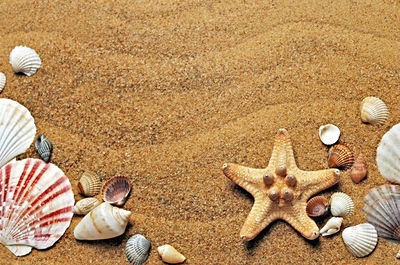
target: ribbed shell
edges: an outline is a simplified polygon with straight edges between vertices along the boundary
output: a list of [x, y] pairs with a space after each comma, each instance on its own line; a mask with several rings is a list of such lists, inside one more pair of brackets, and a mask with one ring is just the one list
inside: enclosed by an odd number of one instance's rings
[[35, 145], [35, 149], [38, 153], [40, 157], [41, 157], [43, 161], [48, 162], [50, 161], [50, 159], [52, 152], [53, 147], [49, 139], [47, 138], [42, 134], [41, 134], [36, 138]]
[[129, 193], [131, 188], [131, 184], [129, 179], [127, 177], [119, 176], [111, 179], [106, 182], [103, 186], [102, 190], [103, 200], [106, 202], [120, 206], [124, 204]]
[[102, 203], [96, 198], [85, 198], [83, 199], [78, 201], [74, 207], [73, 208], [73, 213], [79, 215], [84, 215], [88, 214], [88, 213]]
[[335, 144], [338, 140], [340, 136], [340, 129], [336, 126], [332, 124], [328, 124], [320, 126], [319, 131], [319, 136], [321, 141], [326, 145], [330, 145]]
[[0, 72], [0, 93], [1, 93], [5, 86], [6, 82], [6, 75], [5, 77], [4, 73]]
[[41, 64], [41, 60], [38, 54], [32, 49], [28, 47], [22, 46], [17, 46], [11, 51], [10, 56], [10, 63], [12, 66], [12, 68], [15, 73], [23, 73], [28, 76], [30, 76], [34, 74], [40, 68]]
[[306, 210], [307, 214], [312, 217], [316, 217], [324, 215], [327, 211], [329, 207], [329, 200], [326, 198], [322, 196], [318, 196], [311, 198], [307, 203]]
[[36, 132], [36, 127], [33, 118], [28, 109], [17, 102], [9, 99], [1, 98], [0, 101], [0, 167], [1, 167], [17, 156], [25, 152], [33, 142]]
[[150, 241], [143, 236], [144, 235], [136, 234], [129, 239], [126, 244], [125, 251], [126, 256], [129, 262], [134, 265], [142, 265], [148, 258], [151, 246], [151, 245]]
[[64, 233], [69, 226], [73, 215], [72, 210], [74, 203], [74, 197], [69, 180], [59, 168], [53, 164], [44, 162], [38, 159], [27, 159], [6, 164], [0, 171], [0, 242], [7, 246], [15, 254], [24, 255], [30, 252], [29, 246], [39, 249], [45, 249], [53, 245]]
[[396, 124], [387, 132], [383, 136], [377, 149], [377, 156], [376, 158], [378, 169], [382, 176], [387, 180], [393, 183], [400, 184], [400, 147], [400, 124]]
[[374, 227], [374, 226], [368, 223], [364, 223], [358, 225], [346, 228], [342, 233], [342, 237], [345, 244], [347, 248], [350, 253], [357, 257], [364, 257], [370, 254], [375, 248], [377, 244], [378, 239], [377, 232]]
[[389, 115], [389, 111], [385, 103], [380, 99], [376, 97], [367, 97], [362, 101], [360, 109], [361, 113], [361, 120], [366, 123], [369, 123], [375, 125], [383, 125], [386, 121], [387, 120]]
[[363, 200], [365, 203], [363, 210], [367, 215], [367, 222], [368, 222], [375, 226], [379, 236], [390, 239], [400, 240], [400, 186], [387, 184], [377, 187], [370, 190]]
[[79, 193], [80, 193], [86, 196], [94, 196], [100, 193], [101, 187], [102, 182], [100, 177], [95, 173], [90, 171], [85, 171], [81, 177], [78, 186]]
[[343, 221], [343, 218], [341, 217], [333, 217], [331, 218], [330, 218], [323, 228], [320, 230], [320, 234], [323, 236], [328, 236], [336, 233], [339, 232], [340, 229]]
[[360, 154], [353, 164], [350, 175], [352, 180], [354, 183], [358, 183], [366, 177], [367, 173], [367, 165], [364, 157], [363, 154], [360, 153]]
[[351, 214], [354, 210], [354, 204], [351, 198], [346, 194], [342, 192], [336, 192], [331, 196], [330, 203], [330, 210], [333, 216], [347, 216]]
[[331, 147], [328, 153], [328, 166], [332, 168], [337, 168], [345, 170], [351, 168], [354, 162], [354, 155], [352, 151], [347, 145], [343, 144], [338, 144], [332, 147]]

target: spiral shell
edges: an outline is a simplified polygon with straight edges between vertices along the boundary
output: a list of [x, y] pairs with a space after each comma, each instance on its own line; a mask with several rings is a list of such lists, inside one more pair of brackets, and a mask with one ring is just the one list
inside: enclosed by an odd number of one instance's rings
[[50, 159], [52, 152], [53, 147], [49, 139], [47, 138], [42, 134], [41, 134], [36, 138], [35, 145], [35, 149], [38, 153], [40, 157], [41, 157], [43, 161], [48, 162], [50, 161]]
[[343, 144], [337, 144], [330, 148], [329, 152], [328, 153], [328, 166], [332, 168], [337, 168], [345, 170], [351, 168], [354, 162], [354, 155], [352, 151], [347, 145]]
[[339, 231], [343, 221], [343, 218], [341, 217], [334, 217], [330, 218], [323, 228], [320, 230], [320, 234], [323, 236], [328, 236], [336, 233]]
[[354, 163], [350, 174], [351, 178], [354, 183], [358, 183], [366, 177], [367, 173], [367, 165], [364, 157], [362, 153], [360, 153], [360, 154]]
[[73, 208], [73, 213], [79, 215], [85, 215], [95, 208], [102, 203], [96, 198], [86, 198], [77, 202], [75, 206]]
[[347, 248], [350, 253], [357, 257], [364, 257], [370, 254], [375, 248], [377, 244], [378, 240], [377, 232], [374, 227], [374, 226], [368, 223], [365, 223], [354, 226], [345, 228], [342, 234], [342, 238]]
[[387, 120], [389, 115], [389, 111], [385, 103], [380, 99], [376, 97], [367, 97], [362, 101], [360, 109], [361, 113], [361, 120], [366, 123], [369, 123], [375, 125], [383, 125], [386, 121]]
[[96, 173], [89, 171], [85, 171], [81, 177], [78, 186], [79, 193], [80, 193], [86, 196], [94, 196], [98, 194], [100, 192], [101, 188], [101, 183], [102, 183], [101, 179]]
[[106, 182], [103, 186], [102, 191], [103, 199], [104, 201], [115, 205], [120, 206], [124, 204], [131, 189], [131, 185], [130, 181], [127, 177], [119, 176], [111, 179]]
[[23, 73], [28, 76], [30, 76], [34, 74], [39, 69], [41, 65], [41, 61], [39, 55], [32, 49], [28, 47], [22, 46], [17, 46], [11, 51], [9, 60], [13, 70], [16, 73]]
[[173, 247], [171, 245], [167, 244], [157, 248], [158, 252], [161, 257], [162, 261], [172, 264], [176, 264], [184, 262], [186, 258]]
[[148, 258], [151, 246], [151, 245], [150, 241], [143, 236], [144, 235], [136, 234], [129, 239], [126, 244], [125, 251], [126, 256], [128, 260], [128, 261], [134, 265], [142, 265]]
[[384, 178], [389, 181], [396, 184], [400, 184], [400, 151], [399, 147], [400, 137], [400, 124], [396, 124], [387, 132], [383, 136], [381, 140], [377, 149], [377, 153], [376, 160], [379, 171]]
[[6, 75], [5, 77], [4, 73], [0, 72], [0, 93], [1, 93], [5, 86], [6, 82]]
[[306, 209], [307, 214], [312, 217], [316, 217], [324, 215], [327, 211], [329, 207], [329, 200], [326, 198], [322, 196], [317, 196], [310, 199], [307, 204]]
[[351, 214], [354, 210], [354, 204], [351, 198], [346, 194], [342, 192], [335, 192], [331, 197], [330, 201], [331, 207], [330, 205], [330, 210], [333, 216], [347, 216]]
[[336, 126], [332, 124], [326, 124], [328, 125], [324, 125], [320, 126], [319, 131], [319, 136], [321, 141], [326, 145], [331, 145], [337, 142], [340, 136], [340, 129]]

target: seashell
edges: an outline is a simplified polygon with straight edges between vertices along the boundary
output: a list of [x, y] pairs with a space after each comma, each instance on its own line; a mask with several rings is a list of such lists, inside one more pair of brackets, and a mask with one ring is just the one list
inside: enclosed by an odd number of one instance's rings
[[342, 234], [342, 238], [347, 248], [350, 253], [357, 257], [364, 257], [370, 254], [375, 248], [377, 244], [378, 239], [377, 232], [374, 227], [374, 226], [368, 223], [365, 223], [354, 226], [345, 228]]
[[338, 140], [340, 136], [340, 129], [336, 126], [332, 124], [326, 124], [328, 125], [324, 125], [320, 126], [319, 131], [319, 136], [322, 142], [326, 145], [331, 145], [335, 144]]
[[5, 77], [4, 73], [0, 72], [0, 93], [1, 93], [5, 86], [6, 82], [6, 75]]
[[355, 161], [351, 170], [351, 171], [350, 175], [352, 180], [354, 183], [358, 183], [367, 176], [367, 165], [364, 157], [362, 153], [360, 153], [358, 157]]
[[329, 152], [328, 153], [328, 166], [331, 168], [337, 168], [345, 170], [351, 168], [354, 162], [354, 155], [350, 148], [347, 145], [343, 144], [337, 144], [330, 148]]
[[127, 177], [119, 176], [120, 177], [115, 177], [107, 181], [103, 186], [102, 190], [102, 194], [104, 201], [114, 205], [120, 206], [124, 204], [131, 189], [131, 185], [130, 181]]
[[40, 68], [41, 64], [41, 60], [38, 54], [32, 49], [28, 47], [22, 46], [17, 46], [11, 51], [9, 61], [12, 66], [13, 71], [16, 73], [23, 73], [28, 76], [30, 76], [36, 73], [36, 71]]
[[86, 198], [77, 202], [75, 206], [73, 208], [73, 213], [79, 215], [85, 215], [95, 208], [102, 203], [96, 198]]
[[36, 138], [35, 145], [35, 149], [38, 153], [42, 159], [43, 161], [48, 162], [50, 161], [50, 159], [52, 152], [53, 147], [49, 139], [47, 138], [42, 134], [41, 134]]
[[393, 126], [389, 131], [384, 134], [381, 140], [377, 149], [377, 156], [376, 158], [378, 169], [382, 176], [387, 180], [393, 183], [400, 184], [400, 151], [398, 147], [400, 140], [400, 124], [396, 124], [398, 125]]
[[80, 193], [86, 196], [94, 196], [98, 194], [100, 192], [101, 188], [101, 179], [96, 173], [89, 171], [85, 171], [82, 175], [78, 184], [78, 188], [79, 192]]
[[112, 206], [109, 203], [105, 202], [98, 206], [94, 209], [82, 219], [74, 229], [74, 237], [79, 240], [96, 240], [113, 238], [123, 234], [125, 230], [128, 223], [131, 212]]
[[329, 200], [326, 198], [322, 196], [318, 196], [311, 198], [307, 203], [306, 210], [307, 214], [312, 217], [316, 217], [324, 215], [327, 211], [329, 207]]
[[136, 234], [129, 239], [126, 244], [125, 251], [126, 256], [128, 260], [128, 261], [134, 265], [142, 265], [148, 258], [151, 246], [151, 245], [150, 241], [143, 236], [144, 235]]
[[42, 160], [36, 159], [25, 159], [20, 161], [12, 162], [8, 164], [0, 169], [0, 185], [1, 189], [0, 202], [0, 242], [4, 245], [17, 256], [21, 256], [30, 253], [32, 247], [39, 249], [46, 249], [53, 245], [64, 233], [69, 226], [73, 215], [72, 210], [74, 203], [74, 197], [71, 185], [68, 179], [58, 167], [50, 163], [45, 164]]
[[334, 234], [338, 232], [339, 231], [343, 221], [343, 218], [341, 217], [331, 217], [325, 225], [320, 231], [320, 233], [322, 236], [326, 236]]
[[374, 188], [370, 190], [363, 200], [365, 203], [363, 210], [367, 215], [367, 221], [375, 226], [379, 236], [389, 239], [400, 240], [400, 186], [396, 185], [385, 184]]
[[400, 259], [400, 251], [399, 251], [396, 256], [397, 259]]
[[362, 102], [360, 107], [361, 115], [361, 120], [365, 123], [369, 123], [375, 125], [383, 125], [386, 121], [387, 120], [389, 115], [389, 111], [385, 103], [380, 99], [376, 97], [365, 97]]
[[171, 245], [167, 244], [162, 246], [161, 246], [157, 249], [159, 254], [161, 257], [162, 261], [168, 263], [172, 264], [176, 264], [184, 262], [186, 258], [173, 247]]
[[351, 214], [353, 212], [354, 208], [354, 204], [351, 198], [346, 194], [342, 192], [337, 192], [333, 194], [332, 195], [330, 201], [330, 210], [333, 216], [347, 216]]
[[36, 128], [33, 117], [27, 109], [17, 102], [9, 99], [1, 98], [0, 101], [0, 167], [1, 167], [14, 158], [27, 150], [33, 141], [36, 133]]

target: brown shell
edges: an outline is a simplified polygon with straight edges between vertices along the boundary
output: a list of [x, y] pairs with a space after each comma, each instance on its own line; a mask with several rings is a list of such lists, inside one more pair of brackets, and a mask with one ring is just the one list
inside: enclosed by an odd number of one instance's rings
[[352, 180], [354, 183], [358, 183], [367, 176], [367, 165], [364, 157], [362, 153], [360, 153], [358, 157], [355, 161], [351, 170], [351, 171], [350, 175]]
[[307, 204], [306, 209], [307, 214], [312, 217], [316, 217], [324, 215], [327, 211], [329, 207], [329, 200], [326, 198], [322, 196], [317, 196], [310, 199]]
[[108, 203], [120, 206], [124, 204], [131, 189], [131, 183], [129, 179], [129, 178], [122, 176], [116, 176], [118, 177], [114, 177], [106, 182], [103, 186], [102, 191], [103, 200]]
[[89, 171], [85, 171], [82, 175], [78, 184], [78, 189], [80, 194], [87, 196], [94, 196], [98, 194], [100, 192], [101, 188], [101, 179], [96, 173]]
[[328, 153], [328, 166], [331, 168], [337, 168], [345, 170], [351, 168], [354, 162], [354, 155], [352, 151], [347, 145], [343, 144], [338, 144], [330, 148], [330, 149]]

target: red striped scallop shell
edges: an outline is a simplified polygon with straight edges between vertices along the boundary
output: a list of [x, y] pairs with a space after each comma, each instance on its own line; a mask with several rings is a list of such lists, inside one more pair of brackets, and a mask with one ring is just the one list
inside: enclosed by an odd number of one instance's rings
[[53, 245], [64, 233], [69, 226], [73, 215], [72, 210], [74, 203], [74, 197], [71, 185], [68, 179], [62, 171], [56, 165], [37, 159], [24, 159], [26, 160], [17, 161], [10, 163], [0, 169], [0, 242], [12, 251], [15, 255], [20, 256], [30, 253], [32, 247], [39, 249], [46, 249]]
[[338, 168], [344, 170], [351, 168], [354, 162], [354, 155], [352, 151], [347, 145], [343, 144], [337, 144], [335, 145], [329, 149], [328, 156], [328, 166], [331, 168]]
[[130, 181], [127, 177], [121, 176], [116, 176], [118, 177], [114, 177], [106, 182], [103, 186], [102, 191], [103, 199], [104, 201], [115, 205], [120, 206], [124, 204], [131, 189], [131, 185]]

